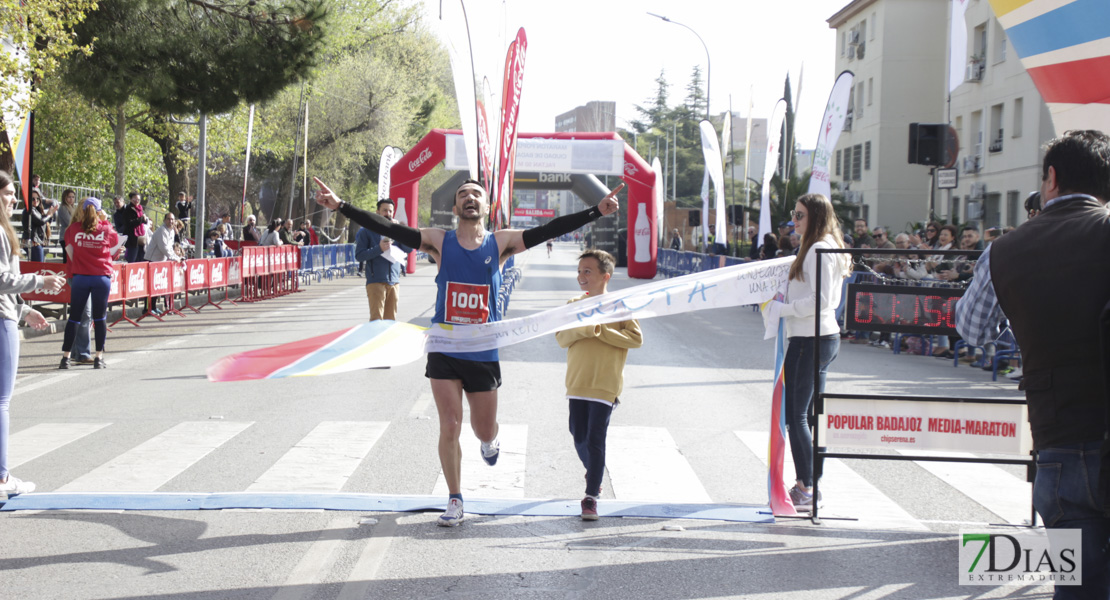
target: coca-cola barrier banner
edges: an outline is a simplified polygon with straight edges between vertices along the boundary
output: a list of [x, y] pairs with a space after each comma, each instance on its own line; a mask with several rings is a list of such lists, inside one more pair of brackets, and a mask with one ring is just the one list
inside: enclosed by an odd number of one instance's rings
[[149, 296], [148, 280], [147, 279], [148, 268], [147, 263], [134, 263], [122, 265], [122, 275], [123, 289], [122, 298], [125, 300], [130, 300], [138, 298], [144, 298]]
[[148, 263], [148, 276], [150, 283], [150, 293], [151, 297], [168, 295], [172, 293], [172, 277], [171, 273], [174, 262], [154, 262]]
[[[657, 238], [649, 233], [647, 244], [640, 245], [647, 248], [647, 260], [638, 260], [644, 258], [643, 249], [636, 253], [635, 240], [635, 222], [642, 210], [647, 220], [647, 231], [653, 231], [658, 217], [652, 194], [656, 174], [638, 153], [613, 132], [562, 132], [558, 133], [518, 133], [517, 154], [518, 164], [528, 140], [539, 140], [541, 145], [546, 143], [560, 146], [575, 145], [580, 142], [619, 141], [623, 146], [622, 180], [627, 183], [627, 201], [630, 207], [628, 229], [633, 231], [628, 237], [628, 275], [633, 278], [652, 279], [656, 273]], [[419, 180], [446, 158], [448, 137], [463, 134], [456, 130], [433, 129], [396, 164], [391, 171], [390, 197], [397, 200], [399, 207], [404, 199], [406, 217], [398, 217], [402, 222], [413, 223], [418, 210]], [[409, 254], [408, 273], [415, 271], [415, 252]], [[536, 171], [559, 172], [551, 169], [530, 169]]]
[[[66, 276], [66, 265], [59, 263], [20, 261], [21, 274], [32, 274], [44, 276], [57, 275]], [[66, 303], [70, 303], [70, 287], [67, 282], [58, 292], [48, 292], [42, 289], [21, 294], [22, 298], [26, 301], [36, 301]]]

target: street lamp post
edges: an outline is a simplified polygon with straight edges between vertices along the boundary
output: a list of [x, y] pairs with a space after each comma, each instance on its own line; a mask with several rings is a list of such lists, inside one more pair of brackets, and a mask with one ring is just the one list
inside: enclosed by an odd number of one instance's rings
[[681, 26], [692, 32], [702, 44], [707, 56], [707, 72], [706, 76], [707, 80], [706, 87], [706, 120], [709, 120], [710, 114], [710, 93], [711, 71], [710, 57], [708, 49], [704, 41], [698, 33], [687, 25], [674, 21], [664, 16], [648, 12], [649, 15], [660, 19], [666, 22]]

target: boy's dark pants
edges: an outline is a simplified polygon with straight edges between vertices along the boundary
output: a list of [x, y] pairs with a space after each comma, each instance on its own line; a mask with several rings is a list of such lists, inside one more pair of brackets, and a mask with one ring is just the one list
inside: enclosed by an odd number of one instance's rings
[[569, 428], [574, 440], [576, 451], [586, 470], [586, 495], [598, 497], [604, 473], [607, 429], [612, 411], [613, 405], [587, 400], [571, 399], [569, 411]]

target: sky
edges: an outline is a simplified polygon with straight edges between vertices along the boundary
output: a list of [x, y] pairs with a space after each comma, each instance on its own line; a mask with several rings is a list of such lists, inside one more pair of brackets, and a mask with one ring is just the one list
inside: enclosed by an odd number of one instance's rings
[[[674, 106], [683, 100], [694, 64], [706, 68], [706, 48], [710, 59], [710, 111], [716, 116], [730, 108], [746, 118], [750, 97], [754, 118], [769, 118], [775, 102], [781, 97], [787, 72], [796, 97], [803, 69], [796, 125], [799, 148], [812, 148], [816, 141], [820, 120], [835, 77], [835, 33], [825, 21], [847, 4], [849, 0], [685, 0], [681, 2], [657, 0], [465, 0], [478, 70], [499, 79], [506, 47], [519, 26], [527, 31], [528, 44], [520, 113], [520, 132], [553, 132], [555, 116], [593, 100], [617, 102], [617, 127], [626, 127], [639, 116], [634, 105], [647, 105], [654, 95], [661, 69], [670, 85], [669, 105]], [[431, 22], [437, 21], [439, 0], [423, 0]], [[690, 27], [704, 40], [705, 48], [688, 29], [648, 15], [650, 11]]]

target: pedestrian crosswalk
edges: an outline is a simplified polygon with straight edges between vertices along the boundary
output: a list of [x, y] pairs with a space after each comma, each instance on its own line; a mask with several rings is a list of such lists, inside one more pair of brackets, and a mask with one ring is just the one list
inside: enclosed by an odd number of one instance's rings
[[[390, 467], [375, 463], [370, 457], [396, 423], [384, 421], [322, 421], [271, 461], [237, 460], [236, 453], [249, 452], [250, 443], [230, 443], [250, 431], [253, 436], [265, 435], [262, 422], [209, 420], [178, 422], [54, 489], [40, 485], [39, 492], [158, 492], [164, 485], [213, 459], [222, 464], [249, 464], [257, 473], [244, 473], [252, 483], [241, 489], [221, 489], [218, 483], [195, 492], [240, 492], [339, 493], [352, 490], [352, 477]], [[664, 504], [730, 502], [730, 498], [714, 498], [706, 489], [724, 489], [702, 483], [730, 479], [765, 487], [767, 472], [718, 472], [722, 467], [691, 462], [667, 427], [613, 426], [608, 429], [606, 499]], [[480, 457], [478, 441], [466, 426], [461, 441], [463, 453], [462, 480], [464, 497], [518, 499], [537, 497], [530, 489], [551, 489], [547, 481], [536, 481], [549, 476], [576, 483], [565, 492], [569, 499], [580, 494], [582, 467], [567, 437], [567, 458], [554, 469], [528, 471], [529, 425], [505, 423], [500, 424], [501, 455], [495, 467], [488, 467]], [[849, 461], [827, 459], [821, 487], [824, 498], [823, 515], [847, 517], [838, 526], [928, 531], [929, 521], [885, 494], [873, 480], [875, 471], [856, 470]], [[1024, 523], [1030, 518], [1030, 485], [1011, 472], [992, 465], [919, 461], [920, 477], [934, 477], [950, 488], [945, 495], [949, 500], [978, 506], [999, 517], [994, 522]], [[11, 466], [22, 478], [50, 480], [49, 474], [62, 470], [57, 457], [72, 455], [61, 450], [95, 444], [94, 438], [113, 423], [99, 422], [44, 422], [16, 431], [11, 438]], [[447, 495], [447, 484], [441, 472], [434, 479], [416, 476], [399, 487], [370, 491], [391, 494], [430, 494], [438, 498]], [[742, 452], [751, 453], [737, 464], [766, 464], [768, 435], [765, 431], [735, 431]], [[416, 452], [428, 453], [422, 465], [437, 465], [435, 432], [422, 439], [403, 439]], [[794, 469], [787, 452], [784, 479], [793, 480]], [[430, 487], [414, 489], [412, 481], [425, 481]], [[550, 459], [537, 462], [550, 466]]]

